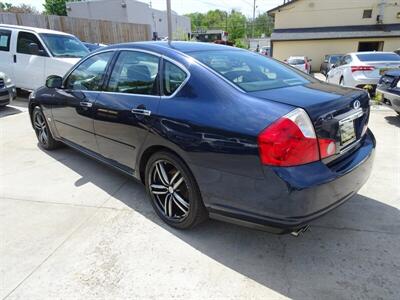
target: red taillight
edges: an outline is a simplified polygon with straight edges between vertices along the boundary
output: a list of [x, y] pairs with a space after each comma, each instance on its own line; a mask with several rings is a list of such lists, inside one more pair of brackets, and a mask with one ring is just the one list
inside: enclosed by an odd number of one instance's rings
[[351, 66], [351, 70], [352, 72], [363, 71], [373, 71], [375, 68], [372, 66]]
[[259, 152], [262, 163], [267, 165], [282, 166], [292, 166], [304, 164], [319, 160], [319, 152], [314, 130], [312, 124], [304, 110], [300, 109], [297, 109], [283, 117], [265, 129], [258, 137]]
[[320, 151], [320, 155], [321, 159], [323, 159], [333, 155], [336, 153], [336, 144], [334, 140], [330, 139], [318, 139], [319, 147]]
[[261, 162], [266, 165], [279, 166], [292, 166], [301, 165], [317, 161], [332, 155], [336, 153], [336, 145], [334, 140], [328, 139], [317, 139], [312, 123], [307, 114], [303, 109], [297, 108], [268, 127], [261, 132], [258, 137], [258, 143]]

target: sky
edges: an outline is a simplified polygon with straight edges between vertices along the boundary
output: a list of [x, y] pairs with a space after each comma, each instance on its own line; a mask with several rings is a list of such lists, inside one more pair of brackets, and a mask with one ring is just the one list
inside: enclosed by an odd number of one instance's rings
[[[253, 0], [171, 0], [173, 10], [180, 14], [184, 14], [194, 12], [206, 12], [213, 9], [228, 10], [234, 9], [240, 11], [248, 17], [252, 17], [253, 5]], [[283, 0], [256, 0], [257, 9], [256, 10], [256, 15], [260, 14], [283, 3]], [[15, 5], [22, 4], [22, 3], [29, 4], [35, 7], [42, 12], [44, 0], [11, 0], [3, 2], [9, 2]], [[166, 0], [138, 0], [147, 3], [152, 3], [152, 7], [157, 9], [164, 10], [166, 9]]]

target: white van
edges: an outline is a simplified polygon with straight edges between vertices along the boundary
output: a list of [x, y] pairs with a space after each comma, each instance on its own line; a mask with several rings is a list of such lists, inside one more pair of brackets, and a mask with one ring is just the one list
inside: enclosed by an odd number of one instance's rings
[[7, 74], [18, 88], [29, 90], [33, 90], [45, 84], [46, 78], [50, 75], [55, 75], [64, 76], [69, 69], [83, 57], [89, 53], [88, 49], [75, 36], [61, 32], [38, 28], [0, 24], [0, 71]]

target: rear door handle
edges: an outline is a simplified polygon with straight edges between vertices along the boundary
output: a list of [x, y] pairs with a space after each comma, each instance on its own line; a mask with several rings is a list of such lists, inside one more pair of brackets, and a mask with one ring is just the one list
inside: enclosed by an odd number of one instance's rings
[[134, 114], [137, 114], [142, 115], [149, 116], [151, 115], [151, 111], [144, 109], [133, 109], [130, 111]]
[[80, 106], [84, 107], [88, 107], [88, 108], [92, 107], [93, 104], [90, 102], [80, 102]]

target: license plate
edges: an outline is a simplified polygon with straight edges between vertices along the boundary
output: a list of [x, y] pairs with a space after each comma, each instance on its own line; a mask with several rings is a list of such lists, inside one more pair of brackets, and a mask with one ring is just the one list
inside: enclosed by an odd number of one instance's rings
[[356, 140], [356, 135], [354, 125], [354, 120], [350, 120], [352, 121], [345, 122], [340, 125], [340, 129], [341, 145], [343, 146], [351, 143]]
[[381, 70], [380, 68], [379, 74], [382, 75], [388, 71], [395, 69], [393, 68], [382, 68]]

